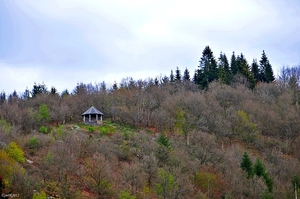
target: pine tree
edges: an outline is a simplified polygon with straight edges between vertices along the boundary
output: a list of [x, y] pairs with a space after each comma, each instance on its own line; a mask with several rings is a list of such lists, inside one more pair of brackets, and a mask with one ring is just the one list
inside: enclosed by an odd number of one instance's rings
[[4, 91], [3, 90], [0, 94], [0, 105], [4, 103], [6, 100], [6, 95]]
[[275, 79], [273, 72], [272, 66], [269, 64], [266, 66], [265, 73], [265, 79], [266, 83], [270, 83], [274, 81]]
[[183, 79], [185, 81], [190, 81], [190, 77], [188, 69], [186, 68], [184, 72]]
[[171, 146], [169, 138], [167, 136], [166, 137], [164, 133], [161, 133], [160, 136], [159, 136], [157, 141], [158, 143], [159, 144], [166, 147], [166, 148], [170, 150], [171, 148]]
[[231, 57], [230, 69], [231, 69], [233, 75], [236, 75], [238, 71], [238, 69], [236, 57], [234, 51]]
[[255, 163], [254, 166], [254, 173], [259, 177], [264, 176], [264, 175], [266, 171], [265, 167], [262, 162], [259, 158], [257, 158]]
[[221, 83], [226, 84], [226, 76], [225, 71], [222, 65], [219, 66], [218, 79]]
[[209, 83], [213, 81], [218, 79], [218, 72], [217, 63], [209, 46], [206, 46], [202, 53], [202, 56], [200, 62], [198, 73], [198, 78], [200, 86], [200, 87], [205, 88], [207, 88]]
[[174, 82], [174, 77], [173, 70], [171, 70], [170, 79], [171, 82]]
[[264, 51], [263, 50], [262, 56], [260, 62], [260, 70], [261, 74], [260, 75], [263, 82], [269, 83], [274, 81], [275, 79], [272, 68], [271, 64], [270, 64], [268, 59]]
[[159, 85], [159, 81], [157, 77], [156, 77], [154, 81], [154, 83], [157, 87]]
[[177, 66], [175, 73], [175, 81], [180, 82], [181, 80], [181, 73], [178, 67]]
[[251, 66], [251, 71], [256, 82], [257, 81], [261, 81], [260, 73], [259, 68], [259, 66], [256, 59], [253, 59], [253, 62]]
[[219, 59], [219, 78], [222, 82], [226, 84], [230, 84], [232, 80], [232, 76], [229, 65], [228, 60], [226, 56], [226, 55], [221, 53]]
[[240, 166], [242, 169], [242, 170], [246, 171], [248, 175], [247, 178], [253, 178], [254, 174], [252, 164], [253, 164], [247, 152], [245, 152], [243, 156], [242, 162], [241, 162]]
[[70, 95], [68, 90], [66, 88], [63, 92], [62, 90], [61, 96], [62, 98], [67, 97]]
[[164, 76], [161, 81], [162, 81], [163, 84], [167, 84], [169, 82], [169, 78], [166, 76]]
[[268, 173], [266, 171], [263, 175], [263, 177], [268, 188], [268, 191], [271, 193], [273, 189], [273, 185], [274, 183], [272, 178], [270, 178]]
[[112, 86], [113, 90], [118, 90], [118, 86], [116, 82], [114, 82], [113, 87]]
[[199, 84], [198, 77], [198, 70], [195, 70], [193, 78], [193, 81], [195, 84]]
[[50, 92], [51, 95], [58, 95], [57, 90], [56, 88], [52, 86]]
[[38, 84], [34, 83], [33, 88], [31, 94], [32, 98], [36, 97], [38, 95], [43, 93], [47, 93], [48, 92], [47, 89], [46, 85], [44, 83], [40, 84]]
[[30, 99], [30, 90], [29, 92], [28, 88], [26, 88], [24, 94], [23, 92], [22, 98], [26, 100]]
[[239, 73], [244, 76], [247, 80], [249, 84], [249, 88], [254, 89], [254, 88], [256, 84], [256, 82], [252, 72], [251, 73], [250, 68], [247, 61], [242, 53], [241, 54], [240, 56], [237, 56], [236, 63], [237, 63], [238, 73]]

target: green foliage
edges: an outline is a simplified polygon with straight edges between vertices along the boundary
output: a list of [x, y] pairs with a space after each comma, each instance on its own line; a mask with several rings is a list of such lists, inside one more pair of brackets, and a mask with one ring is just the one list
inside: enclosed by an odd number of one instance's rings
[[164, 133], [161, 133], [159, 137], [158, 138], [157, 143], [164, 146], [168, 149], [171, 150], [171, 146], [170, 141], [168, 137], [166, 137]]
[[184, 71], [183, 80], [186, 81], [190, 81], [190, 75], [188, 70], [187, 67]]
[[170, 78], [170, 82], [174, 82], [174, 77], [173, 70], [171, 70]]
[[18, 162], [23, 163], [25, 162], [24, 151], [16, 144], [18, 143], [12, 142], [7, 146], [7, 148], [5, 150], [8, 155]]
[[57, 130], [57, 134], [58, 136], [62, 136], [63, 134], [63, 126], [61, 125], [60, 124]]
[[251, 71], [254, 77], [255, 81], [259, 81], [261, 80], [260, 75], [259, 66], [256, 59], [254, 59], [252, 64], [251, 67]]
[[262, 196], [262, 199], [272, 199], [273, 198], [271, 194], [268, 190], [265, 190]]
[[136, 199], [136, 197], [132, 195], [131, 194], [129, 191], [126, 191], [122, 190], [118, 196], [118, 199]]
[[107, 128], [103, 126], [101, 128], [101, 134], [103, 135], [107, 135]]
[[178, 132], [179, 130], [179, 133], [183, 133], [183, 128], [184, 124], [186, 121], [186, 112], [180, 108], [178, 108], [178, 110], [176, 112], [176, 116], [175, 127]]
[[49, 121], [50, 117], [50, 112], [48, 106], [45, 104], [43, 104], [39, 106], [39, 111], [38, 118], [41, 120], [45, 121]]
[[33, 136], [29, 141], [29, 146], [31, 149], [35, 149], [39, 147], [39, 139], [38, 141], [37, 137]]
[[197, 80], [198, 78], [198, 84], [199, 84], [201, 88], [205, 89], [207, 88], [209, 83], [213, 81], [218, 79], [218, 72], [217, 63], [213, 54], [209, 46], [206, 46], [202, 53], [202, 58], [201, 56], [200, 62]]
[[248, 175], [247, 178], [250, 179], [248, 178], [253, 178], [254, 174], [253, 169], [252, 163], [253, 164], [247, 152], [245, 152], [243, 156], [242, 162], [241, 162], [240, 166], [242, 169], [242, 170], [246, 171]]
[[254, 174], [255, 174], [259, 177], [263, 176], [265, 173], [266, 172], [265, 167], [262, 162], [259, 158], [257, 158], [255, 163], [254, 166]]
[[247, 113], [242, 110], [238, 110], [237, 114], [238, 116], [235, 126], [233, 129], [233, 130], [240, 139], [248, 144], [251, 143], [255, 142], [258, 138], [259, 134], [259, 132], [256, 125], [250, 121], [248, 116]]
[[3, 178], [3, 182], [5, 183], [12, 175], [13, 173], [13, 168], [16, 162], [13, 158], [8, 155], [5, 151], [1, 150], [0, 151], [0, 174]]
[[175, 197], [176, 193], [178, 189], [178, 185], [176, 181], [176, 180], [172, 174], [168, 172], [163, 169], [160, 169], [158, 173], [158, 178], [156, 186], [156, 193], [164, 198], [171, 198]]
[[175, 71], [176, 75], [175, 73], [175, 80], [178, 82], [182, 81], [181, 80], [181, 73], [178, 67], [177, 67]]
[[273, 72], [273, 70], [271, 64], [270, 64], [268, 59], [264, 51], [263, 50], [262, 56], [260, 62], [260, 73], [261, 81], [263, 82], [270, 83], [274, 81], [275, 79]]
[[227, 58], [225, 54], [221, 53], [220, 56], [219, 61], [219, 65], [218, 78], [220, 82], [225, 84], [229, 84], [231, 83], [233, 78], [232, 73], [230, 70], [229, 65], [228, 59]]
[[34, 83], [33, 88], [31, 92], [31, 94], [32, 98], [36, 97], [38, 95], [43, 93], [47, 93], [47, 88], [45, 84], [44, 83], [40, 84], [38, 84]]
[[89, 126], [88, 129], [89, 132], [93, 133], [95, 130], [92, 126]]
[[123, 140], [123, 141], [119, 147], [118, 150], [118, 157], [120, 160], [129, 161], [131, 157], [132, 153], [130, 149], [130, 146], [128, 146], [128, 142], [125, 140]]
[[204, 193], [209, 193], [216, 189], [217, 187], [218, 182], [217, 181], [217, 176], [213, 173], [211, 172], [201, 171], [196, 173], [193, 180], [193, 185], [194, 183], [195, 188], [199, 189]]
[[52, 165], [50, 164], [54, 163], [54, 158], [52, 153], [50, 152], [48, 152], [44, 159], [44, 163], [47, 165]]
[[247, 178], [253, 178], [255, 174], [256, 175], [259, 177], [263, 177], [263, 178], [265, 181], [265, 183], [268, 188], [268, 192], [270, 192], [271, 193], [273, 189], [273, 181], [269, 176], [269, 175], [266, 171], [265, 167], [260, 159], [258, 157], [256, 160], [254, 167], [252, 167], [252, 162], [247, 152], [245, 152], [243, 156], [242, 162], [241, 162], [240, 166], [243, 170], [247, 172], [248, 176]]
[[39, 130], [41, 132], [46, 134], [48, 131], [48, 130], [45, 126], [41, 126]]
[[273, 182], [272, 178], [270, 178], [268, 173], [264, 173], [263, 176], [263, 177], [268, 188], [268, 191], [271, 193], [273, 190], [273, 186], [274, 182]]
[[10, 131], [12, 127], [6, 120], [2, 119], [0, 119], [0, 133], [8, 134]]
[[158, 166], [161, 167], [165, 164], [170, 160], [170, 150], [163, 145], [159, 145], [157, 149], [156, 149], [154, 154], [158, 161]]
[[32, 199], [43, 199], [47, 198], [46, 195], [47, 194], [43, 191], [39, 192], [41, 193], [34, 193]]

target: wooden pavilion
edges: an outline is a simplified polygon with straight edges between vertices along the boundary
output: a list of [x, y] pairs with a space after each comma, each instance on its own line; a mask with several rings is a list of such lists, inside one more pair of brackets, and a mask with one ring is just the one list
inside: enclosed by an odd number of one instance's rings
[[83, 118], [83, 122], [87, 124], [102, 124], [103, 114], [103, 113], [98, 110], [94, 107], [93, 106], [90, 108], [82, 114]]

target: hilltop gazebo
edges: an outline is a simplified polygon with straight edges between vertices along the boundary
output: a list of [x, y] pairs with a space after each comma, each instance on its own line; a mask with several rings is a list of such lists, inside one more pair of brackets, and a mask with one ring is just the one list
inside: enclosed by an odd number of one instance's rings
[[98, 124], [102, 124], [103, 113], [98, 110], [94, 107], [93, 106], [90, 108], [82, 114], [83, 118], [83, 122], [87, 124], [93, 124], [97, 123]]

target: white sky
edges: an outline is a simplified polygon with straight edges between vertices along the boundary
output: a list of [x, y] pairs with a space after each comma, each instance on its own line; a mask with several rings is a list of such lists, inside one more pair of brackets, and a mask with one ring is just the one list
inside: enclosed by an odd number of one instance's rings
[[242, 0], [178, 1], [134, 0], [42, 0], [12, 0], [8, 1], [0, 1], [0, 91], [4, 91], [8, 94], [15, 90], [23, 93], [27, 86], [30, 91], [35, 82], [40, 83], [44, 82], [49, 89], [54, 85], [60, 92], [65, 89], [72, 91], [78, 82], [92, 83], [104, 81], [109, 84], [120, 82], [122, 78], [131, 77], [137, 80], [162, 75], [167, 75], [178, 66], [182, 73], [186, 67], [190, 70], [191, 77], [197, 68], [200, 57], [205, 46], [209, 45], [218, 59], [220, 52], [226, 53], [229, 60], [234, 50], [236, 54], [243, 53], [250, 64], [254, 58], [260, 59], [262, 51], [265, 50], [276, 74], [283, 65], [293, 66], [299, 64], [300, 40], [299, 34], [300, 24], [300, 0], [278, 0], [274, 1]]

